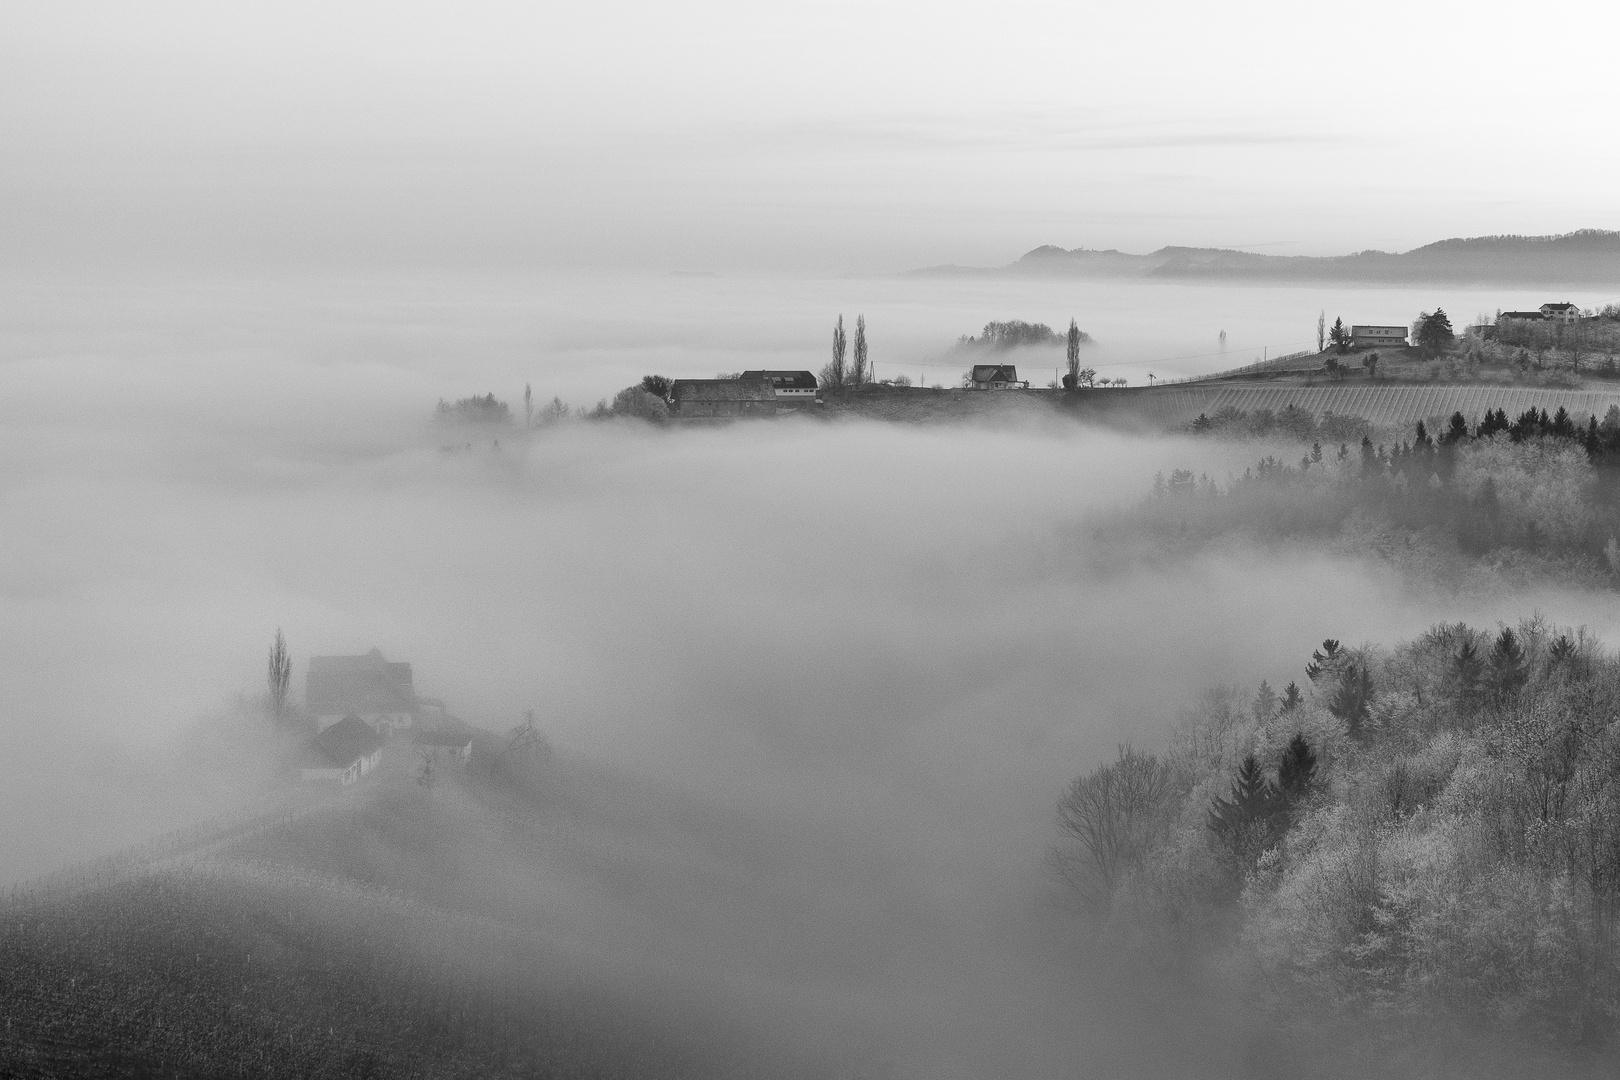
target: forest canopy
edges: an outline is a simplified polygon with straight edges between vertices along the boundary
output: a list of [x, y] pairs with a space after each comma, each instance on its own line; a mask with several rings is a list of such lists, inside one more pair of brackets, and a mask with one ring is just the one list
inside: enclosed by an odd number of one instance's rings
[[[1495, 409], [1472, 426], [1458, 413], [1437, 433], [1418, 422], [1410, 439], [1375, 445], [1370, 434], [1337, 440], [1318, 422], [1318, 437], [1296, 463], [1267, 454], [1241, 475], [1218, 479], [1182, 468], [1157, 476], [1151, 497], [1125, 511], [1095, 516], [1087, 523], [1099, 557], [1105, 561], [1187, 555], [1217, 540], [1239, 538], [1264, 544], [1293, 543], [1409, 564], [1429, 579], [1457, 578], [1485, 566], [1524, 580], [1534, 576], [1590, 587], [1610, 587], [1620, 581], [1620, 406], [1580, 424], [1565, 411], [1527, 410], [1515, 418]], [[1302, 429], [1308, 413], [1295, 422], [1271, 418], [1267, 428], [1280, 435]], [[1203, 417], [1194, 432], [1219, 430], [1222, 424]], [[1231, 426], [1253, 428], [1251, 418], [1233, 419]], [[1355, 425], [1336, 421], [1333, 427], [1351, 435]]]
[[[962, 335], [957, 342], [957, 349], [975, 349], [993, 351], [1005, 351], [1021, 347], [1064, 347], [1067, 343], [1067, 336], [1054, 331], [1051, 327], [1040, 323], [1032, 324], [1019, 319], [1000, 322], [993, 321], [985, 324], [979, 336]], [[1078, 331], [1080, 344], [1093, 344], [1093, 339], [1085, 331]]]
[[1156, 754], [1122, 747], [1118, 759], [1075, 779], [1059, 801], [1053, 867], [1085, 900], [1103, 937], [1158, 964], [1214, 971], [1222, 987], [1277, 1027], [1280, 1076], [1337, 1039], [1427, 1040], [1445, 1031], [1483, 1033], [1566, 1057], [1613, 1054], [1620, 1004], [1620, 662], [1582, 630], [1553, 627], [1538, 617], [1488, 630], [1450, 622], [1393, 647], [1324, 641], [1280, 695], [1269, 686], [1216, 688], [1182, 716], [1166, 746]]

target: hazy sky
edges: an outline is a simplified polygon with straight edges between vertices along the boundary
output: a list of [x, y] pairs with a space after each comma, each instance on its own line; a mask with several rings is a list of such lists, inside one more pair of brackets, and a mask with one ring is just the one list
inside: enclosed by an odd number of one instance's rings
[[1528, 27], [1522, 5], [1391, 2], [1304, 6], [1280, 3], [836, 2], [775, 5], [716, 0], [671, 4], [602, 0], [590, 4], [279, 2], [56, 3], [0, 6], [0, 249], [14, 262], [164, 258], [345, 264], [368, 261], [883, 271], [936, 262], [1003, 263], [1041, 242], [1145, 250], [1167, 243], [1219, 244], [1284, 253], [1405, 248], [1446, 236], [1613, 226], [1614, 141], [1606, 138], [1616, 7], [1597, 0], [1560, 6], [1555, 25]]

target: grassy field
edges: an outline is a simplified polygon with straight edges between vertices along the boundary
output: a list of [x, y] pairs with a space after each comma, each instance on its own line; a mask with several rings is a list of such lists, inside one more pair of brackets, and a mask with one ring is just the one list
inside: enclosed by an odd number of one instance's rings
[[1505, 384], [1406, 384], [1362, 379], [1335, 383], [1235, 380], [1153, 387], [1086, 390], [1072, 397], [1043, 390], [1015, 391], [936, 390], [913, 388], [870, 387], [854, 393], [827, 393], [823, 414], [912, 423], [1030, 421], [1065, 413], [1159, 431], [1183, 428], [1201, 413], [1212, 416], [1223, 409], [1280, 411], [1292, 404], [1316, 414], [1363, 417], [1381, 431], [1408, 433], [1417, 421], [1443, 420], [1459, 410], [1474, 425], [1486, 411], [1501, 408], [1513, 417], [1532, 406], [1553, 413], [1563, 406], [1582, 425], [1593, 414], [1601, 419], [1611, 405], [1620, 405], [1620, 387], [1576, 390]]
[[1277, 412], [1292, 404], [1318, 415], [1325, 413], [1366, 418], [1376, 429], [1409, 430], [1416, 422], [1443, 419], [1460, 410], [1473, 426], [1487, 410], [1502, 408], [1512, 417], [1533, 406], [1553, 413], [1562, 406], [1582, 425], [1592, 414], [1601, 419], [1611, 405], [1620, 405], [1620, 390], [1565, 390], [1521, 386], [1360, 384], [1302, 385], [1242, 382], [1213, 382], [1181, 386], [1091, 391], [1075, 403], [1082, 415], [1137, 419], [1161, 429], [1185, 426], [1201, 413], [1212, 416], [1222, 409], [1239, 409], [1250, 413], [1265, 408]]
[[18, 890], [0, 909], [0, 1077], [699, 1077], [820, 1075], [814, 1056], [775, 1045], [744, 1008], [721, 1008], [643, 978], [630, 981], [601, 971], [600, 955], [545, 930], [548, 890], [574, 890], [581, 905], [607, 905], [616, 873], [597, 854], [617, 828], [576, 792], [597, 789], [596, 800], [612, 802], [610, 784], [558, 782], [554, 791], [463, 777], [427, 792], [408, 782], [367, 785], [334, 802], [231, 838], [201, 854], [160, 855], [141, 865], [107, 862], [67, 886]]

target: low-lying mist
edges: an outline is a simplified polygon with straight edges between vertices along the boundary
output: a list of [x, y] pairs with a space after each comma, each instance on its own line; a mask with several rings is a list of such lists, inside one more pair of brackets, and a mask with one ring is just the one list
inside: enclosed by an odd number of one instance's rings
[[[1559, 592], [1456, 602], [1370, 564], [1299, 553], [1233, 552], [1102, 576], [1089, 569], [1073, 525], [1087, 510], [1145, 497], [1155, 474], [1196, 460], [1214, 476], [1244, 468], [1251, 446], [1129, 436], [1065, 423], [1017, 428], [919, 427], [798, 420], [691, 431], [572, 421], [541, 431], [445, 428], [401, 414], [414, 383], [361, 365], [338, 379], [237, 382], [203, 366], [55, 361], [10, 364], [0, 387], [0, 545], [0, 711], [9, 750], [0, 760], [0, 879], [13, 882], [248, 800], [251, 761], [222, 764], [188, 752], [233, 697], [262, 689], [265, 647], [279, 626], [293, 649], [296, 694], [310, 655], [380, 650], [413, 665], [417, 688], [472, 722], [500, 732], [532, 708], [560, 756], [694, 799], [750, 823], [751, 844], [807, 856], [786, 900], [749, 910], [684, 894], [635, 898], [647, 925], [617, 930], [580, 904], [557, 903], [557, 935], [633, 969], [625, 942], [657, 940], [659, 965], [692, 965], [729, 986], [866, 1014], [912, 1075], [1120, 1075], [1131, 1038], [1158, 1040], [1163, 1057], [1135, 1067], [1172, 1073], [1200, 1056], [1193, 1030], [1136, 1014], [1134, 1029], [1078, 975], [1084, 937], [1043, 868], [1055, 801], [1067, 781], [1128, 741], [1156, 745], [1178, 707], [1210, 683], [1287, 683], [1317, 640], [1399, 639], [1443, 617], [1487, 624], [1539, 608], [1552, 620], [1610, 631], [1603, 601]], [[727, 865], [738, 875], [780, 875], [785, 860], [741, 852]]]

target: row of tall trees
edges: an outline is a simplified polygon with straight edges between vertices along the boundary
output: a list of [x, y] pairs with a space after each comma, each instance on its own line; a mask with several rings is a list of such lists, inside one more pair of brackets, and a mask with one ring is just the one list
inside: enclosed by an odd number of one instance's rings
[[841, 312], [834, 327], [831, 360], [821, 371], [820, 380], [823, 387], [841, 388], [862, 386], [871, 381], [871, 372], [864, 314], [858, 315], [852, 354], [849, 349]]

